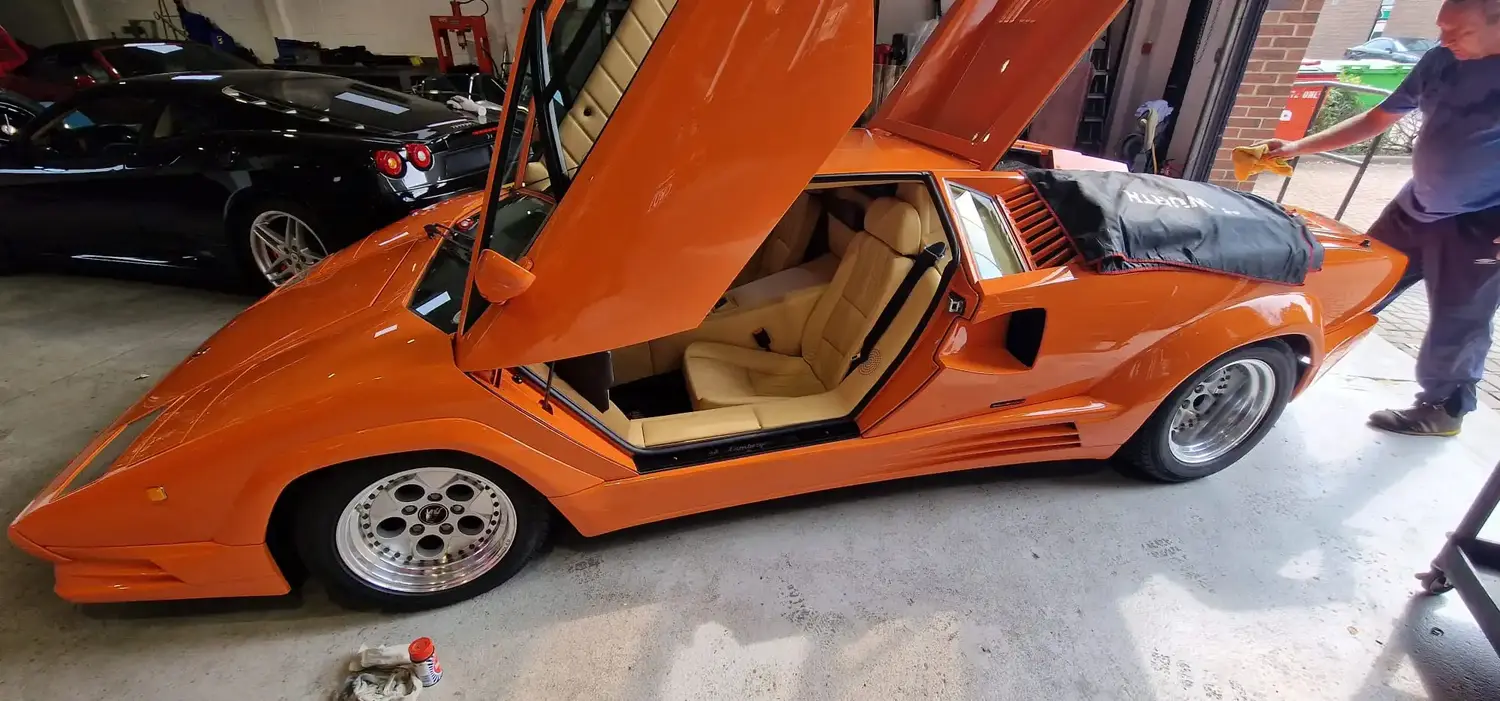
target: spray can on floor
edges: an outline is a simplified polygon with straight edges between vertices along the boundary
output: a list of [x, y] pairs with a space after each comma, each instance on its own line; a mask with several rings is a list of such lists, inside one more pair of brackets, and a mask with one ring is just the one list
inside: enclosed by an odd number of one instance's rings
[[435, 652], [435, 646], [432, 640], [426, 637], [421, 637], [409, 644], [408, 651], [411, 660], [416, 670], [416, 675], [423, 687], [430, 687], [438, 683], [442, 676], [442, 670]]

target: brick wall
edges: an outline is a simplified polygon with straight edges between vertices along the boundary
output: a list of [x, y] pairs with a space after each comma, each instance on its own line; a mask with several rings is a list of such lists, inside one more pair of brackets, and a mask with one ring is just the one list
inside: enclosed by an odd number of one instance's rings
[[1249, 145], [1273, 136], [1290, 93], [1290, 87], [1309, 45], [1324, 5], [1324, 0], [1272, 0], [1263, 20], [1210, 177], [1210, 182], [1249, 191], [1254, 182], [1235, 183], [1230, 156], [1235, 147]]
[[1444, 0], [1397, 0], [1383, 35], [1397, 37], [1437, 38], [1436, 18]]
[[[1346, 49], [1363, 43], [1368, 40], [1378, 17], [1382, 0], [1325, 0], [1318, 23], [1305, 57], [1309, 59], [1341, 60]], [[1428, 1], [1424, 0], [1397, 0], [1397, 8], [1406, 3]], [[1442, 0], [1431, 0], [1438, 3]]]

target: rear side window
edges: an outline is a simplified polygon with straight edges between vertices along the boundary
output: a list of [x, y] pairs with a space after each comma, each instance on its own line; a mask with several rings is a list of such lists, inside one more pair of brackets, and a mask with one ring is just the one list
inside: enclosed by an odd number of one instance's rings
[[954, 205], [958, 227], [971, 254], [977, 274], [980, 279], [990, 279], [1023, 272], [1024, 268], [1019, 252], [1009, 234], [999, 209], [993, 198], [985, 194], [956, 185], [949, 185], [949, 193]]
[[69, 60], [62, 56], [54, 53], [35, 56], [17, 69], [15, 73], [40, 81], [66, 83], [73, 81], [75, 77], [84, 73], [77, 60]]

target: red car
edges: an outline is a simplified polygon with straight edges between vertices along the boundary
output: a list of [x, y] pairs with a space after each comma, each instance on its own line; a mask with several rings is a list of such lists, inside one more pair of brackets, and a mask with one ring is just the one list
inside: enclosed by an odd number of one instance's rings
[[60, 101], [78, 90], [93, 85], [136, 76], [189, 71], [204, 72], [253, 68], [257, 66], [235, 56], [203, 44], [183, 41], [139, 40], [113, 38], [57, 44], [33, 52], [26, 61], [9, 74], [0, 75], [0, 89], [8, 90], [44, 103]]

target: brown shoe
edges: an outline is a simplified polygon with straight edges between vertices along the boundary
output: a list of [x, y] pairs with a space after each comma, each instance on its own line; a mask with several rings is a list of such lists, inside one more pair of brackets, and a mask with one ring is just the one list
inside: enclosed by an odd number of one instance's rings
[[1379, 411], [1370, 416], [1368, 424], [1377, 429], [1405, 435], [1451, 437], [1459, 434], [1463, 418], [1451, 416], [1443, 406], [1418, 403], [1411, 408]]

